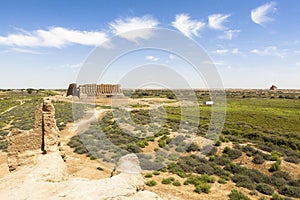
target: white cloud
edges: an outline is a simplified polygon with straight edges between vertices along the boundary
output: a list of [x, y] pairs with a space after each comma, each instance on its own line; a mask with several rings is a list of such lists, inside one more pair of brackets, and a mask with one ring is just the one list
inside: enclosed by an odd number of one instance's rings
[[[120, 36], [127, 39], [135, 41], [138, 38], [146, 39], [152, 36], [151, 32], [149, 28], [156, 28], [159, 23], [158, 21], [154, 19], [150, 16], [146, 15], [147, 16], [139, 17], [135, 17], [123, 19], [118, 19], [113, 22], [109, 23], [110, 28], [112, 32], [116, 35], [121, 34]], [[136, 30], [135, 33], [131, 31]], [[144, 29], [148, 29], [149, 30], [142, 30]]]
[[13, 47], [15, 48], [11, 48], [1, 52], [2, 53], [18, 53], [33, 54], [38, 54], [36, 55], [44, 54], [44, 53], [36, 51], [29, 49], [23, 48], [19, 48]]
[[214, 15], [209, 15], [208, 18], [208, 23], [210, 28], [217, 30], [223, 30], [227, 28], [225, 27], [224, 27], [223, 23], [227, 22], [227, 18], [230, 17], [230, 14], [225, 15], [223, 14], [212, 14]]
[[226, 64], [225, 63], [224, 61], [216, 61], [206, 60], [208, 61], [204, 61], [203, 64], [214, 65], [218, 66], [222, 66]]
[[296, 66], [299, 66], [300, 68], [300, 62], [296, 62]]
[[270, 2], [268, 3], [263, 5], [252, 10], [251, 11], [251, 18], [253, 22], [257, 24], [262, 25], [267, 22], [273, 21], [273, 19], [268, 16], [268, 14], [277, 12], [276, 11], [276, 2]]
[[176, 56], [174, 54], [170, 54], [169, 57], [170, 60], [172, 60], [176, 59]]
[[239, 30], [227, 30], [229, 31], [224, 31], [224, 35], [223, 35], [218, 38], [221, 39], [231, 40], [238, 35], [241, 31]]
[[234, 54], [240, 54], [241, 53], [238, 48], [233, 48], [235, 49], [232, 49], [231, 53]]
[[145, 59], [147, 60], [154, 61], [158, 61], [159, 59], [159, 58], [152, 56], [146, 56]]
[[194, 36], [199, 36], [199, 32], [205, 27], [205, 23], [204, 22], [190, 19], [189, 15], [185, 14], [179, 14], [175, 16], [175, 21], [172, 22], [172, 26], [176, 28], [186, 36], [190, 38], [191, 38]]
[[228, 49], [218, 49], [214, 51], [213, 52], [213, 53], [221, 55], [227, 54], [229, 51]]
[[50, 69], [54, 69], [52, 70], [63, 69], [71, 69], [75, 70], [79, 69], [82, 65], [84, 63], [79, 63], [75, 64], [63, 64], [56, 66], [51, 66], [47, 68]]
[[276, 56], [282, 58], [284, 57], [284, 53], [281, 51], [275, 46], [269, 46], [262, 50], [256, 49], [254, 49], [250, 52], [256, 54], [260, 56]]
[[23, 47], [53, 47], [60, 48], [67, 45], [72, 44], [88, 45], [95, 46], [99, 45], [108, 39], [107, 38], [106, 34], [102, 32], [90, 31], [86, 31], [72, 30], [61, 27], [53, 27], [46, 30], [36, 30], [30, 33], [24, 33], [10, 34], [6, 36], [0, 36], [0, 45], [16, 46]]

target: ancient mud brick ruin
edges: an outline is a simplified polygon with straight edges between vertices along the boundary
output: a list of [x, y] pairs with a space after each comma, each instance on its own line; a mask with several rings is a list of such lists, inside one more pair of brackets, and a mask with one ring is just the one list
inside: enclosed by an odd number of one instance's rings
[[60, 141], [60, 134], [59, 130], [56, 125], [55, 114], [55, 109], [49, 98], [44, 98], [41, 104], [38, 108], [35, 113], [35, 121], [34, 128], [30, 130], [24, 130], [14, 129], [9, 133], [8, 138], [8, 162], [9, 170], [11, 171], [15, 170], [19, 166], [30, 164], [34, 164], [37, 154], [59, 151], [64, 159], [64, 153]]
[[71, 83], [73, 84], [70, 84], [67, 92], [67, 96], [71, 95], [74, 96], [78, 96], [79, 98], [102, 97], [121, 96], [123, 96], [123, 92], [120, 84], [98, 84], [100, 85], [94, 84], [89, 84], [79, 85], [78, 88], [76, 83]]

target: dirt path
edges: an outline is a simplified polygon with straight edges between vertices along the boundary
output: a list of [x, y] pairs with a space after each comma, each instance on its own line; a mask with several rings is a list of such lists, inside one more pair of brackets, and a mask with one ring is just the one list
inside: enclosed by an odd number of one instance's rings
[[0, 114], [1, 115], [2, 115], [10, 111], [19, 106], [23, 105], [25, 102], [26, 101], [19, 100], [20, 104], [18, 105], [13, 106], [9, 108], [1, 113]]
[[[81, 155], [73, 152], [75, 150], [67, 145], [72, 137], [87, 130], [90, 124], [95, 121], [100, 120], [103, 118], [108, 110], [101, 109], [103, 110], [92, 110], [88, 111], [86, 117], [85, 117], [77, 122], [68, 124], [65, 129], [61, 131], [61, 141], [64, 146], [65, 151], [67, 156], [66, 165], [67, 163], [68, 171], [69, 175], [75, 177], [79, 177], [91, 179], [98, 179], [110, 177], [112, 169], [112, 167], [107, 165], [103, 163], [98, 160], [92, 160], [85, 155]], [[98, 170], [99, 167], [104, 170]]]

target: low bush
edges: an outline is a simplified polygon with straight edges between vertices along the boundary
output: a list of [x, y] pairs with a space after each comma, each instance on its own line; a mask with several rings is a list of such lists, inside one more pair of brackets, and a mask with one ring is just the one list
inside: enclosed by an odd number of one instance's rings
[[173, 162], [168, 165], [168, 169], [171, 173], [176, 174], [181, 177], [183, 178], [187, 176], [186, 175], [184, 171], [177, 165], [175, 165], [177, 164]]
[[283, 195], [296, 198], [300, 198], [300, 192], [299, 187], [295, 186], [289, 186], [287, 185], [279, 189], [279, 193]]
[[215, 157], [215, 161], [214, 162], [219, 165], [224, 166], [231, 163], [231, 160], [227, 157], [223, 155], [220, 157]]
[[258, 192], [254, 190], [253, 190], [249, 192], [249, 195], [253, 196], [257, 196], [258, 194]]
[[158, 175], [160, 175], [160, 172], [158, 171], [154, 171], [153, 174], [157, 176]]
[[204, 192], [202, 193], [209, 193], [210, 189], [210, 185], [206, 183], [202, 182], [199, 182], [196, 186], [195, 184], [195, 188], [194, 191], [200, 194], [200, 193]]
[[281, 162], [282, 161], [278, 160], [274, 163], [273, 163], [269, 169], [270, 173], [271, 172], [279, 171], [281, 167], [280, 168]]
[[263, 164], [265, 161], [263, 157], [261, 155], [257, 154], [256, 154], [253, 159], [252, 162], [256, 164]]
[[256, 190], [264, 194], [268, 195], [272, 195], [274, 192], [273, 186], [272, 188], [270, 185], [263, 183], [258, 183], [256, 187]]
[[286, 157], [284, 160], [287, 162], [298, 164], [300, 163], [300, 159], [296, 156], [288, 156], [290, 157]]
[[0, 143], [0, 150], [5, 151], [7, 151], [7, 147], [8, 143], [7, 140], [1, 140]]
[[226, 179], [222, 178], [221, 177], [218, 181], [218, 183], [223, 184], [225, 184], [227, 182]]
[[173, 185], [179, 187], [177, 186], [181, 186], [181, 183], [177, 180], [176, 180], [172, 183]]
[[280, 159], [281, 155], [281, 153], [276, 151], [272, 151], [271, 154], [271, 161], [278, 161]]
[[284, 198], [279, 195], [275, 193], [273, 193], [271, 200], [284, 200]]
[[145, 178], [151, 178], [152, 177], [152, 173], [147, 173], [145, 176]]
[[172, 183], [172, 179], [170, 178], [164, 178], [161, 183], [164, 184], [168, 184]]
[[245, 188], [251, 190], [257, 189], [256, 188], [255, 184], [254, 184], [250, 182], [238, 182], [236, 185], [236, 186]]
[[287, 181], [291, 181], [292, 179], [290, 175], [288, 175], [290, 174], [284, 171], [278, 171], [274, 172], [271, 176], [272, 177], [285, 179], [283, 180]]
[[195, 168], [195, 171], [199, 174], [206, 174], [210, 175], [214, 174], [215, 171], [214, 168], [207, 164], [203, 163], [199, 163], [198, 165], [199, 166]]
[[185, 150], [188, 152], [194, 151], [198, 151], [201, 149], [198, 147], [199, 146], [194, 143], [189, 144], [191, 145]]
[[151, 181], [146, 182], [146, 185], [151, 187], [157, 185], [157, 182], [155, 180], [151, 180]]
[[235, 190], [232, 190], [230, 194], [229, 195], [229, 199], [232, 200], [250, 200], [250, 198], [243, 193], [239, 191]]
[[242, 152], [240, 150], [234, 149], [230, 149], [229, 147], [225, 147], [225, 148], [223, 152], [223, 153], [227, 154], [230, 159], [233, 160], [239, 158], [241, 155], [242, 157]]

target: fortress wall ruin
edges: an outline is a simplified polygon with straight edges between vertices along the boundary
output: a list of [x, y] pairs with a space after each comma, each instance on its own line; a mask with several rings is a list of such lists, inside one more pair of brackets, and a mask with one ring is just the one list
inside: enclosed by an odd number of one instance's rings
[[123, 92], [120, 84], [86, 84], [77, 86], [75, 83], [71, 83], [73, 84], [70, 84], [68, 89], [67, 96], [71, 95], [74, 96], [78, 96], [79, 98], [98, 97], [118, 96], [123, 96]]
[[63, 158], [65, 157], [60, 141], [60, 133], [58, 127], [56, 126], [55, 113], [55, 109], [50, 99], [44, 98], [41, 104], [37, 109], [35, 113], [35, 121], [34, 128], [30, 130], [20, 130], [15, 128], [9, 133], [7, 137], [8, 141], [8, 155], [7, 160], [10, 172], [14, 170], [21, 166], [29, 164], [34, 164], [36, 161], [36, 156], [41, 153], [44, 153], [60, 151]]

